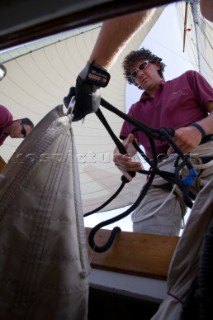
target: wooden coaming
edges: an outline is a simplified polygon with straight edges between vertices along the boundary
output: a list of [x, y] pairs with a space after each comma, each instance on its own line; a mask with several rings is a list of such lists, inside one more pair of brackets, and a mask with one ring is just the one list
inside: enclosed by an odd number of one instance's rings
[[[105, 252], [101, 253], [94, 252], [88, 245], [88, 250], [92, 268], [103, 269], [118, 272], [160, 279], [166, 279], [170, 262], [174, 251], [180, 237], [172, 236], [167, 236], [128, 232], [121, 232], [117, 234], [113, 246]], [[109, 237], [111, 230], [100, 229], [95, 236], [95, 243], [99, 246], [105, 244]], [[86, 227], [87, 238], [91, 229]]]

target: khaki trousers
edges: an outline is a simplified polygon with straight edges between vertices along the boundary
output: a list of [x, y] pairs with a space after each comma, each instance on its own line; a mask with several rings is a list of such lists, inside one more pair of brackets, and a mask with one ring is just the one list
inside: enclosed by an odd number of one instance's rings
[[[172, 192], [159, 188], [155, 188], [151, 186], [143, 200], [133, 213], [132, 215], [133, 227], [133, 232], [139, 232], [166, 235], [179, 235], [180, 230], [181, 228], [182, 218], [186, 212], [186, 206], [183, 200], [182, 191], [175, 185]], [[213, 159], [208, 163], [203, 165], [199, 164], [199, 157], [213, 156], [213, 141], [200, 145], [191, 152], [190, 157], [192, 163], [196, 169], [198, 175], [190, 189], [196, 194], [198, 194], [202, 188], [203, 190], [207, 184], [213, 177]], [[177, 154], [173, 154], [159, 163], [159, 169], [171, 172], [175, 170], [174, 164], [177, 157]], [[160, 185], [166, 182], [162, 177], [156, 175], [152, 185]], [[184, 178], [188, 172], [184, 168], [181, 173]]]

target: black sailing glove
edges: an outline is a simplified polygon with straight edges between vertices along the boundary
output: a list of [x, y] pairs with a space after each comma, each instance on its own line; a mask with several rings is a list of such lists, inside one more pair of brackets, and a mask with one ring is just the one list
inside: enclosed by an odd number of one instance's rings
[[77, 78], [76, 83], [76, 87], [71, 87], [69, 92], [67, 96], [63, 100], [66, 107], [68, 108], [71, 100], [74, 95], [75, 97], [73, 113], [74, 114], [73, 121], [77, 121], [80, 120], [90, 113], [95, 112], [98, 110], [100, 104], [101, 96], [100, 87], [106, 87], [110, 79], [110, 74], [103, 68], [94, 62], [91, 64], [87, 63], [84, 69], [80, 73]]

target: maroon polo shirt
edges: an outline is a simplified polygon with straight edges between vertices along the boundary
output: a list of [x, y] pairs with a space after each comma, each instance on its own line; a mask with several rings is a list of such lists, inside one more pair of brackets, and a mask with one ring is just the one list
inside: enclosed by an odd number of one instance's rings
[[1, 105], [0, 106], [0, 145], [2, 145], [4, 141], [8, 136], [8, 134], [6, 134], [2, 131], [13, 123], [13, 117], [12, 115], [7, 108]]

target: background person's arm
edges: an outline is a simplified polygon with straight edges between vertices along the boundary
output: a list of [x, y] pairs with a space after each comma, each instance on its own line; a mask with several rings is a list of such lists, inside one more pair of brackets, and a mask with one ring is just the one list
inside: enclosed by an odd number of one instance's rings
[[143, 11], [139, 13], [120, 17], [104, 21], [97, 39], [89, 60], [90, 64], [94, 61], [106, 69], [110, 68], [116, 59], [118, 55], [127, 43], [131, 38], [146, 22], [154, 9], [151, 10]]

